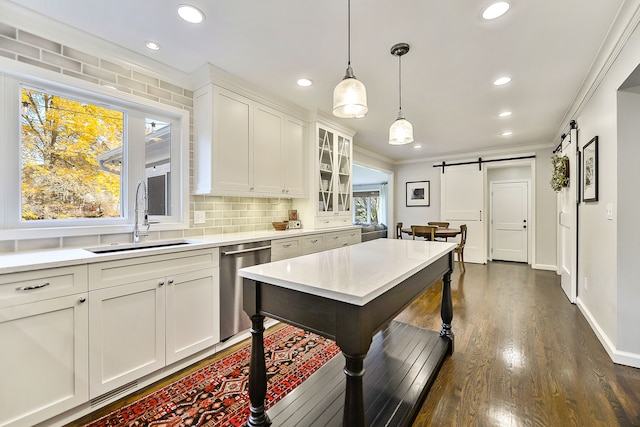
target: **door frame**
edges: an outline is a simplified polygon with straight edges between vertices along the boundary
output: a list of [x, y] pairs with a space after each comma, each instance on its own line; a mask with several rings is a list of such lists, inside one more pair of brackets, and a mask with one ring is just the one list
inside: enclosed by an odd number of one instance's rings
[[532, 182], [531, 178], [527, 179], [523, 179], [501, 180], [489, 181], [489, 211], [488, 249], [488, 258], [491, 262], [493, 259], [493, 242], [494, 238], [493, 233], [493, 223], [494, 213], [492, 208], [493, 204], [493, 185], [496, 184], [523, 183], [527, 183], [527, 263], [531, 265], [532, 263], [532, 235], [531, 231], [532, 227], [531, 225], [532, 211], [531, 207], [532, 199], [532, 192], [531, 190]]
[[[533, 158], [503, 161], [483, 164], [484, 180], [485, 189], [490, 189], [490, 184], [487, 171], [491, 169], [522, 167], [529, 167], [530, 171], [528, 194], [529, 192], [528, 207], [529, 211], [528, 244], [528, 263], [532, 268], [536, 268], [536, 239], [534, 239], [536, 227], [536, 201], [534, 196], [536, 193], [536, 162], [537, 156]], [[485, 195], [484, 206], [485, 212], [489, 212], [492, 215], [490, 211], [490, 195], [488, 190]], [[490, 254], [490, 249], [492, 245], [490, 229], [486, 229], [487, 237], [487, 253]], [[535, 153], [529, 153], [521, 155], [524, 156], [535, 155]], [[486, 221], [485, 227], [490, 227], [490, 222]]]

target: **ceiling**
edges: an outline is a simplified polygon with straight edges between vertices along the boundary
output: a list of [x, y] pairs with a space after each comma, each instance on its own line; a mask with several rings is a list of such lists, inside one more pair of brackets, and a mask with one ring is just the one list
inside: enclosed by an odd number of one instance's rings
[[[596, 56], [624, 0], [589, 1], [581, 0], [508, 0], [512, 6], [506, 15], [491, 21], [481, 19], [481, 11], [492, 0], [401, 0], [351, 0], [351, 62], [355, 75], [367, 88], [369, 112], [362, 119], [341, 119], [340, 123], [357, 131], [354, 144], [396, 161], [444, 156], [491, 149], [554, 143], [559, 131], [569, 119], [565, 116]], [[101, 2], [82, 0], [21, 0], [17, 3], [187, 73], [209, 63], [314, 112], [318, 110], [331, 114], [333, 87], [344, 77], [347, 61], [347, 0], [152, 0], [112, 0]], [[415, 142], [423, 147], [415, 150], [414, 145], [394, 146], [388, 145], [388, 129], [398, 114], [398, 59], [390, 53], [391, 46], [399, 42], [409, 43], [411, 51], [402, 58], [402, 110], [414, 126]], [[176, 15], [177, 4], [187, 2], [201, 9], [207, 17], [202, 24], [188, 24]], [[491, 82], [506, 74], [513, 80], [505, 86], [495, 87]], [[157, 41], [163, 48], [155, 52], [149, 51], [143, 43], [148, 40]], [[297, 87], [296, 80], [303, 76], [315, 82], [310, 88]], [[511, 110], [511, 117], [499, 118], [498, 113]], [[510, 137], [501, 136], [504, 131], [514, 132]]]

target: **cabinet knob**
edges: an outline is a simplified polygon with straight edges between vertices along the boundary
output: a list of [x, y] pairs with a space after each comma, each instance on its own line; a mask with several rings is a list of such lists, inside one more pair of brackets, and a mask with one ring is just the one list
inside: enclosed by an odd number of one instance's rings
[[78, 301], [79, 303], [83, 303], [86, 302], [86, 297], [83, 296], [79, 298]]
[[250, 187], [250, 191], [254, 191], [254, 187]]
[[174, 279], [169, 279], [168, 282], [169, 286], [170, 285], [174, 284]]
[[159, 281], [158, 284], [158, 286], [164, 286], [165, 282], [163, 281]]

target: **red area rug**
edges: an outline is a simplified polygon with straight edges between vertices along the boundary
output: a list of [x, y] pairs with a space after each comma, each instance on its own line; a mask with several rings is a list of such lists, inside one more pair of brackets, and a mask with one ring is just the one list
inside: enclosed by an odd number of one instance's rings
[[[247, 387], [249, 370], [250, 344], [138, 400], [86, 425], [92, 427], [144, 427], [213, 426], [241, 426], [246, 420], [249, 414], [249, 399]], [[266, 398], [266, 408], [270, 407], [291, 391], [332, 358], [340, 352], [339, 347], [332, 341], [311, 333], [307, 333], [293, 326], [287, 326], [265, 337], [265, 355], [268, 379], [268, 390]]]

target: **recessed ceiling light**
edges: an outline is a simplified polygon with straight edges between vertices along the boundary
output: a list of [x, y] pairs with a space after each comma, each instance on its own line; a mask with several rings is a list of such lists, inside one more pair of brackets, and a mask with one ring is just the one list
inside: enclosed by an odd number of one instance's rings
[[148, 49], [156, 51], [161, 49], [161, 45], [155, 42], [151, 41], [146, 41], [145, 44]]
[[503, 118], [506, 117], [513, 115], [512, 114], [512, 112], [508, 111], [506, 111], [501, 113], [500, 112], [499, 117]]
[[502, 77], [500, 78], [499, 78], [493, 82], [493, 85], [498, 86], [504, 85], [510, 82], [512, 78], [508, 77]]
[[302, 78], [297, 80], [297, 84], [300, 86], [305, 87], [311, 86], [313, 84], [312, 80], [306, 78]]
[[510, 6], [509, 3], [502, 1], [496, 2], [492, 4], [485, 8], [482, 14], [483, 18], [487, 20], [494, 19], [501, 16], [507, 12]]
[[181, 18], [186, 21], [195, 24], [203, 22], [204, 18], [204, 13], [197, 8], [193, 6], [187, 5], [180, 5], [178, 8], [178, 13]]
[[513, 132], [510, 131], [506, 131], [502, 133], [502, 136], [511, 136]]
[[422, 145], [418, 144], [416, 144], [412, 147], [415, 149], [419, 149], [422, 148]]

